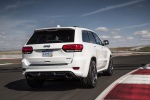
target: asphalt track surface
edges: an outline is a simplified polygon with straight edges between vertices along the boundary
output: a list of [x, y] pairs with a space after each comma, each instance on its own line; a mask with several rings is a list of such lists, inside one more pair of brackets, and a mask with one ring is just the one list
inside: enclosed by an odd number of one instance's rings
[[0, 99], [3, 100], [95, 100], [98, 96], [105, 89], [113, 82], [125, 74], [133, 70], [145, 65], [145, 64], [150, 63], [150, 55], [140, 55], [138, 56], [126, 56], [114, 57], [113, 62], [114, 60], [114, 74], [111, 76], [105, 76], [101, 73], [99, 73], [98, 81], [97, 84], [96, 88], [92, 89], [83, 89], [80, 82], [78, 81], [52, 81], [46, 82], [42, 88], [38, 89], [33, 89], [28, 86], [23, 76], [22, 77], [21, 66], [20, 60], [0, 60], [0, 63], [13, 63], [15, 64], [7, 65], [0, 65]]

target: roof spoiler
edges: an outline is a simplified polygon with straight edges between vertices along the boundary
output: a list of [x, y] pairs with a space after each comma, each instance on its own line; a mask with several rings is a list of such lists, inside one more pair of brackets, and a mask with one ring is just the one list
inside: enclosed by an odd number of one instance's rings
[[62, 26], [58, 25], [57, 24], [57, 28], [60, 28]]

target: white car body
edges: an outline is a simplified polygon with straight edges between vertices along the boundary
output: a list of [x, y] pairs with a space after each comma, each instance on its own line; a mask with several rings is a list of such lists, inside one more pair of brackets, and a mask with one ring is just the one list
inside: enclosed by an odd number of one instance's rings
[[[83, 42], [83, 36], [82, 38], [83, 31], [87, 32], [86, 34], [90, 34], [88, 32], [94, 32], [90, 30], [85, 28], [75, 27], [52, 27], [54, 28], [49, 28], [34, 30], [38, 32], [38, 31], [55, 29], [57, 30], [61, 30], [69, 29], [74, 30], [74, 42], [57, 43], [53, 43], [35, 44], [28, 44], [26, 43], [23, 48], [24, 49], [23, 51], [22, 67], [23, 71], [23, 75], [26, 75], [26, 73], [35, 72], [53, 72], [54, 76], [56, 74], [61, 74], [56, 72], [71, 72], [72, 75], [73, 73], [73, 76], [81, 78], [85, 78], [88, 76], [90, 61], [91, 63], [91, 59], [95, 59], [97, 72], [99, 72], [107, 70], [109, 66], [109, 61], [111, 56], [111, 52], [108, 48], [101, 44], [97, 44], [89, 42]], [[80, 48], [83, 50], [79, 51], [78, 50], [74, 51], [64, 50], [62, 49], [64, 48], [72, 48], [68, 46], [68, 47], [66, 45], [73, 45], [75, 44], [80, 50]], [[24, 50], [26, 49], [32, 49], [32, 52], [28, 54], [28, 52], [28, 50], [26, 51]], [[65, 45], [66, 47], [62, 47]], [[27, 52], [27, 53], [24, 53], [25, 52]], [[45, 55], [47, 56], [42, 56]]]

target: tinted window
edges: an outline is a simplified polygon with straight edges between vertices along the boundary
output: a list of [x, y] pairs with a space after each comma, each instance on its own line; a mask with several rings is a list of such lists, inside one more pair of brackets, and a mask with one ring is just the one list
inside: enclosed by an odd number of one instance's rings
[[99, 37], [94, 33], [93, 33], [97, 44], [103, 45], [102, 44], [102, 43]]
[[88, 34], [86, 31], [82, 31], [82, 38], [83, 42], [90, 42]]
[[95, 43], [96, 45], [96, 42], [92, 32], [88, 31], [88, 33], [90, 40], [91, 43]]
[[51, 43], [59, 43], [70, 42], [74, 42], [74, 33], [75, 31], [71, 29], [60, 29], [58, 30], [55, 29], [51, 30], [45, 30], [35, 31], [34, 33], [27, 43], [28, 44], [36, 44]]

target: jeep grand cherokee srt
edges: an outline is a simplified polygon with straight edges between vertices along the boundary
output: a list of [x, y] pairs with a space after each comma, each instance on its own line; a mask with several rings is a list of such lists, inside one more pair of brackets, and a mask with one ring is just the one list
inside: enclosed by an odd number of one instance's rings
[[44, 83], [46, 80], [65, 79], [71, 79], [75, 78], [80, 79], [84, 87], [89, 88], [93, 88], [96, 86], [97, 80], [97, 74], [98, 72], [102, 72], [107, 75], [112, 75], [113, 71], [113, 67], [112, 58], [110, 50], [106, 47], [104, 46], [109, 44], [108, 40], [101, 41], [99, 37], [92, 31], [88, 29], [84, 28], [76, 27], [52, 27], [54, 28], [49, 28], [39, 29], [35, 30], [33, 34], [26, 44], [24, 46], [22, 49], [23, 58], [22, 61], [22, 66], [23, 74], [25, 77], [29, 86], [33, 88], [37, 88], [42, 87]]

